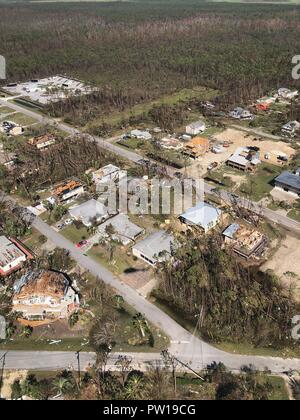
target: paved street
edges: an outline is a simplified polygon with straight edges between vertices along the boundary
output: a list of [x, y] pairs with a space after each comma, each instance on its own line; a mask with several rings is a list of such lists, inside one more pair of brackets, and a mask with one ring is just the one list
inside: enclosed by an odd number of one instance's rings
[[[32, 225], [56, 245], [69, 251], [72, 258], [83, 268], [113, 287], [135, 310], [144, 314], [146, 318], [169, 335], [171, 342], [170, 351], [184, 361], [190, 363], [193, 368], [198, 369], [214, 361], [222, 361], [229, 369], [238, 370], [241, 366], [251, 364], [262, 370], [268, 367], [272, 372], [276, 373], [294, 369], [300, 370], [300, 359], [284, 359], [268, 357], [243, 356], [226, 353], [216, 349], [194, 336], [179, 325], [165, 313], [149, 302], [135, 290], [124, 284], [109, 271], [91, 258], [84, 255], [82, 251], [47, 224], [37, 217]], [[20, 352], [10, 351], [6, 359], [6, 368], [40, 368], [49, 369], [66, 368], [75, 363], [74, 354], [67, 352]], [[256, 204], [237, 198], [238, 202], [248, 208], [251, 204], [256, 212], [261, 212], [271, 220], [291, 229], [299, 231], [300, 224], [266, 209], [262, 209]], [[100, 146], [135, 162], [142, 158], [138, 155], [122, 149], [99, 138], [95, 138]], [[46, 123], [54, 123], [54, 120], [49, 119], [14, 104], [7, 104], [13, 108]], [[143, 365], [147, 362], [157, 360], [160, 355], [139, 353], [131, 355], [134, 359]], [[81, 353], [82, 367], [93, 361], [93, 353]], [[57, 123], [59, 128], [71, 134], [75, 134], [79, 131], [61, 123]], [[229, 198], [229, 193], [223, 192], [225, 199]], [[210, 186], [206, 185], [206, 189], [212, 190]], [[0, 100], [0, 104], [6, 101]]]
[[[255, 212], [263, 216], [272, 222], [276, 223], [293, 232], [300, 233], [300, 223], [266, 208], [245, 199], [239, 199], [238, 203], [246, 208], [250, 208]], [[8, 106], [17, 111], [36, 119], [38, 121], [46, 124], [55, 125], [61, 130], [72, 135], [80, 134], [79, 130], [57, 120], [42, 115], [36, 112], [32, 111], [14, 103], [9, 102], [7, 99], [0, 99], [0, 104]], [[108, 141], [96, 136], [86, 135], [92, 140], [96, 141], [100, 147], [131, 161], [136, 163], [143, 158], [142, 156], [129, 150], [124, 149], [113, 144]], [[223, 191], [223, 198], [228, 202], [230, 202], [229, 192]], [[205, 190], [211, 192], [215, 188], [205, 183]], [[169, 167], [167, 172], [172, 176], [176, 170]]]

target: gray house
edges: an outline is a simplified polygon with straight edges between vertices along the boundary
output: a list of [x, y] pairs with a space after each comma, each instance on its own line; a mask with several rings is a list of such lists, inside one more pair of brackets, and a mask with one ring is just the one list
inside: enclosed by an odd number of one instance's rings
[[139, 241], [132, 249], [133, 255], [149, 264], [149, 265], [154, 266], [159, 262], [163, 261], [167, 259], [171, 256], [172, 249], [175, 243], [175, 240], [173, 236], [162, 230], [152, 234], [143, 240]]
[[108, 237], [106, 228], [111, 225], [115, 233], [112, 235], [113, 239], [118, 241], [122, 243], [122, 244], [126, 246], [135, 241], [145, 230], [131, 222], [126, 214], [119, 214], [111, 218], [106, 221], [98, 227], [98, 233], [104, 237]]
[[275, 187], [283, 190], [297, 195], [300, 196], [300, 176], [287, 171], [285, 171], [275, 179]]

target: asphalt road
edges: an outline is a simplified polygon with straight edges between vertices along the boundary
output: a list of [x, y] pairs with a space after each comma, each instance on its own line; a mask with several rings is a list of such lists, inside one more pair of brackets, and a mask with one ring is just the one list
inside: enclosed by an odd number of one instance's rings
[[[251, 364], [257, 368], [263, 370], [267, 367], [275, 373], [291, 370], [300, 370], [300, 359], [286, 359], [267, 357], [246, 356], [231, 354], [221, 351], [207, 344], [187, 331], [161, 310], [149, 302], [135, 290], [124, 284], [109, 271], [91, 258], [85, 255], [69, 241], [39, 218], [35, 218], [33, 226], [56, 245], [69, 251], [72, 258], [82, 267], [111, 286], [133, 307], [139, 312], [143, 313], [146, 318], [169, 335], [171, 342], [170, 351], [183, 361], [188, 362], [194, 369], [199, 369], [214, 361], [222, 361], [230, 370], [239, 370], [242, 366]], [[74, 353], [66, 352], [42, 352], [10, 351], [6, 358], [6, 368], [25, 369], [32, 368], [54, 370], [58, 368], [67, 368], [74, 363]], [[95, 138], [100, 146], [135, 162], [141, 159], [139, 155], [122, 149], [99, 138]], [[49, 119], [15, 104], [8, 103], [12, 108], [33, 117], [42, 122], [54, 124], [54, 120]], [[160, 359], [158, 354], [139, 354], [131, 354], [134, 360], [142, 364]], [[277, 222], [299, 229], [300, 224], [295, 224], [290, 219], [273, 215], [274, 212], [263, 209], [269, 217], [276, 218]], [[93, 361], [93, 353], [81, 353], [83, 367]], [[77, 130], [61, 123], [56, 123], [59, 128], [71, 134], [78, 134]], [[229, 193], [225, 192], [227, 200]], [[0, 104], [7, 101], [0, 100]], [[255, 208], [255, 203], [250, 204]], [[205, 188], [211, 188], [208, 184]], [[261, 208], [256, 210], [262, 212]]]
[[[171, 341], [170, 352], [196, 369], [200, 369], [213, 361], [219, 361], [223, 363], [231, 370], [238, 370], [245, 365], [252, 365], [261, 370], [267, 368], [275, 373], [292, 370], [300, 370], [300, 359], [285, 359], [266, 357], [246, 356], [230, 354], [219, 350], [204, 342], [187, 331], [165, 313], [148, 301], [135, 290], [124, 284], [109, 271], [91, 258], [85, 255], [69, 241], [40, 219], [36, 217], [32, 226], [48, 238], [57, 246], [68, 250], [71, 256], [81, 267], [111, 286], [137, 311], [141, 313], [155, 325], [167, 333]], [[56, 369], [59, 363], [65, 367], [73, 363], [74, 354], [67, 352], [58, 353], [46, 352], [8, 352], [6, 369], [10, 367], [19, 368], [24, 367], [39, 368], [43, 365], [49, 369]], [[157, 360], [161, 357], [157, 354], [137, 353], [130, 355], [141, 364]], [[93, 360], [93, 355], [82, 353], [86, 364]]]
[[[267, 208], [259, 206], [258, 204], [245, 199], [239, 198], [238, 201], [239, 205], [243, 206], [263, 216], [270, 221], [279, 225], [295, 233], [300, 233], [300, 223], [283, 215], [281, 215]], [[2, 98], [0, 100], [0, 104], [8, 106], [17, 111], [36, 119], [38, 121], [45, 124], [55, 125], [61, 130], [71, 135], [77, 135], [82, 133], [79, 130], [57, 120], [52, 118], [47, 117], [41, 114], [28, 109]], [[100, 147], [131, 161], [136, 163], [144, 157], [136, 153], [117, 146], [99, 137], [85, 134], [90, 139], [97, 142]], [[228, 202], [233, 201], [229, 193], [223, 190], [222, 194], [224, 199]], [[208, 184], [205, 184], [205, 190], [211, 192], [215, 189]], [[167, 167], [169, 175], [173, 175], [176, 170], [173, 168]]]

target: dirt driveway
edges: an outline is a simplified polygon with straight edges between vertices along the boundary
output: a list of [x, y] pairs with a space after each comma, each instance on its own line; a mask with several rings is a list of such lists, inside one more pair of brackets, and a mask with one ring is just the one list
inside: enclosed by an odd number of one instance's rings
[[[195, 178], [201, 177], [207, 172], [207, 168], [211, 163], [216, 162], [220, 165], [225, 162], [239, 147], [244, 147], [255, 146], [260, 148], [260, 156], [261, 160], [280, 166], [284, 163], [277, 160], [277, 156], [285, 156], [289, 159], [295, 154], [295, 150], [288, 144], [281, 141], [277, 141], [268, 139], [258, 140], [259, 137], [255, 137], [244, 131], [231, 128], [227, 128], [226, 130], [213, 136], [211, 144], [222, 144], [225, 142], [229, 142], [229, 148], [224, 149], [224, 153], [216, 154], [211, 151], [205, 154], [205, 156], [192, 163], [187, 169], [187, 175]], [[265, 159], [265, 155], [269, 154], [269, 159]]]
[[[272, 140], [264, 138], [260, 141], [258, 135], [257, 137], [250, 135], [246, 132], [230, 128], [228, 128], [223, 132], [214, 136], [215, 139], [220, 142], [227, 141], [231, 143], [228, 151], [232, 154], [239, 147], [243, 147], [256, 146], [260, 148], [260, 160], [268, 162], [282, 167], [283, 163], [277, 160], [277, 156], [285, 156], [289, 159], [295, 154], [295, 150], [288, 144], [284, 142]], [[265, 154], [269, 154], [269, 159], [265, 159]]]

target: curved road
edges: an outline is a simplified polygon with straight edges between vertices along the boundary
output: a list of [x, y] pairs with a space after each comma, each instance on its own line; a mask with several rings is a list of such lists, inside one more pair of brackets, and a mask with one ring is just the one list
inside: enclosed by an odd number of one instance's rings
[[[189, 364], [192, 368], [200, 370], [205, 366], [215, 361], [224, 363], [230, 370], [239, 370], [242, 366], [251, 364], [260, 370], [268, 369], [275, 373], [293, 370], [300, 370], [300, 359], [286, 359], [267, 357], [247, 356], [231, 354], [221, 351], [206, 343], [186, 330], [164, 312], [148, 301], [135, 290], [124, 284], [109, 271], [91, 258], [84, 255], [82, 251], [47, 224], [36, 216], [32, 226], [48, 238], [57, 246], [68, 250], [72, 258], [82, 267], [114, 288], [128, 303], [149, 320], [168, 334], [171, 341], [170, 352], [184, 362]], [[54, 369], [67, 367], [75, 363], [75, 354], [70, 352], [20, 352], [10, 351], [6, 358], [6, 368], [19, 368]], [[160, 354], [132, 353], [134, 363], [139, 363], [139, 367], [160, 359]], [[90, 353], [81, 353], [82, 366], [86, 366], [94, 360], [94, 355]], [[113, 367], [115, 355], [111, 362]]]
[[[147, 300], [135, 290], [124, 284], [109, 271], [89, 257], [84, 255], [82, 251], [36, 216], [32, 225], [41, 233], [51, 240], [55, 245], [69, 251], [72, 258], [83, 268], [90, 271], [93, 275], [100, 278], [115, 289], [133, 307], [139, 312], [143, 313], [146, 318], [169, 335], [171, 342], [170, 351], [182, 360], [191, 364], [195, 369], [199, 369], [214, 361], [222, 361], [229, 369], [238, 370], [241, 366], [251, 364], [262, 370], [268, 367], [272, 372], [276, 373], [291, 370], [300, 370], [300, 359], [284, 359], [268, 357], [245, 356], [226, 353], [211, 346], [191, 334], [158, 308]], [[21, 352], [10, 351], [6, 357], [6, 368], [42, 368], [53, 369], [67, 367], [74, 362], [74, 353], [66, 352]], [[267, 209], [263, 209], [258, 205], [239, 198], [234, 198], [240, 205], [251, 206], [257, 213], [262, 213], [271, 220], [293, 230], [300, 232], [300, 224]], [[56, 124], [60, 129], [72, 134], [78, 134], [78, 130], [49, 118], [28, 110], [22, 107], [0, 99], [0, 104], [4, 103], [17, 111], [22, 112], [42, 122]], [[132, 152], [122, 149], [99, 138], [96, 138], [98, 145], [137, 163], [142, 157]], [[133, 354], [135, 360], [139, 360], [142, 364], [160, 359], [158, 354]], [[94, 355], [90, 353], [81, 353], [82, 362], [86, 365], [93, 360]], [[222, 192], [226, 199], [233, 199], [230, 193]], [[212, 189], [207, 184], [205, 188]]]

